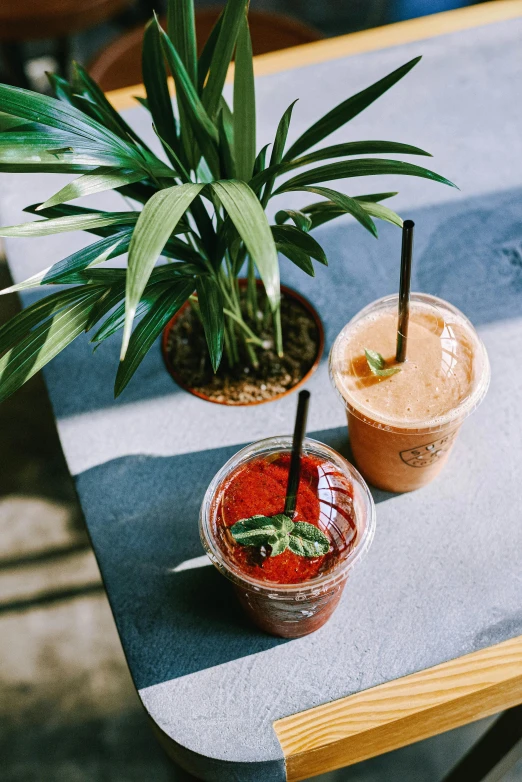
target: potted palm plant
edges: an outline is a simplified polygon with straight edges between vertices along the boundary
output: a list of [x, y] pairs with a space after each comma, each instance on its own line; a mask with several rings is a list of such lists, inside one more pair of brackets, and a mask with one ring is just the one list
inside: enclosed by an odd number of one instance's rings
[[[83, 332], [92, 330], [95, 347], [119, 331], [121, 335], [121, 359], [116, 373], [115, 396], [119, 395], [165, 327], [164, 353], [183, 383], [184, 361], [193, 386], [214, 384], [219, 401], [238, 403], [237, 388], [227, 398], [223, 391], [247, 373], [257, 374], [249, 401], [260, 401], [254, 387], [267, 386], [263, 373], [285, 354], [285, 337], [296, 317], [306, 318], [306, 303], [297, 301], [305, 315], [282, 305], [278, 253], [312, 276], [315, 262], [328, 263], [324, 251], [309, 232], [323, 223], [348, 213], [376, 237], [375, 218], [402, 226], [401, 218], [381, 202], [395, 193], [350, 196], [324, 185], [330, 181], [383, 174], [418, 176], [451, 185], [449, 181], [425, 168], [378, 154], [428, 155], [416, 146], [386, 141], [347, 141], [317, 148], [332, 133], [345, 125], [409, 72], [421, 58], [414, 59], [332, 109], [289, 145], [287, 140], [294, 104], [288, 107], [278, 124], [271, 149], [256, 147], [255, 93], [247, 0], [229, 0], [198, 59], [196, 55], [193, 0], [169, 0], [168, 33], [153, 18], [145, 29], [143, 44], [143, 78], [147, 98], [142, 101], [163, 151], [156, 153], [128, 125], [81, 66], [75, 65], [71, 83], [51, 74], [54, 98], [0, 84], [0, 170], [6, 172], [79, 173], [78, 177], [43, 202], [26, 209], [42, 219], [0, 229], [0, 237], [41, 236], [78, 229], [93, 234], [94, 242], [2, 293], [46, 286], [55, 291], [28, 307], [0, 329], [0, 402]], [[265, 212], [271, 198], [298, 190], [320, 198], [299, 210], [280, 208], [271, 226]], [[125, 198], [121, 211], [108, 211], [71, 204], [78, 198], [113, 189]], [[235, 62], [232, 106], [228, 105], [222, 93], [232, 58]], [[312, 319], [312, 329], [298, 329], [320, 349], [317, 320]], [[128, 254], [127, 268], [110, 266], [111, 259]], [[175, 84], [176, 110], [169, 94], [169, 71]], [[193, 376], [194, 356], [204, 379]], [[292, 376], [286, 385], [295, 386], [301, 378]], [[274, 395], [282, 392], [276, 381]]]

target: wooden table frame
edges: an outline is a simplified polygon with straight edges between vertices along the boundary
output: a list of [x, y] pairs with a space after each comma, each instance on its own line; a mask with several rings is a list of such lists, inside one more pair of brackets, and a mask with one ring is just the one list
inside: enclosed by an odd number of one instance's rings
[[[288, 782], [293, 782], [350, 765], [494, 714], [522, 702], [522, 636], [515, 638], [356, 694], [277, 720], [274, 728], [285, 755]], [[522, 16], [522, 0], [495, 0], [486, 3], [330, 39], [255, 57], [255, 76], [261, 76], [429, 38]], [[135, 106], [134, 96], [145, 97], [143, 84], [107, 93], [118, 111]], [[233, 79], [233, 65], [227, 79]]]
[[288, 782], [294, 782], [334, 769], [344, 767], [483, 718], [522, 703], [522, 636], [355, 694], [276, 721], [274, 727], [286, 758]]

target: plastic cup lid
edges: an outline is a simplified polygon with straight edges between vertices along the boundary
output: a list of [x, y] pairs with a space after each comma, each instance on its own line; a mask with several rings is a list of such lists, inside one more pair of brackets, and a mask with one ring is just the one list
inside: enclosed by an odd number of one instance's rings
[[[459, 423], [476, 408], [483, 398], [489, 385], [490, 369], [486, 350], [470, 321], [456, 308], [439, 298], [425, 294], [413, 293], [411, 297], [406, 362], [398, 364], [395, 360], [397, 325], [398, 295], [392, 295], [373, 302], [356, 315], [343, 329], [333, 345], [330, 356], [330, 373], [333, 384], [348, 410], [355, 416], [375, 427], [391, 430], [419, 432], [437, 431], [453, 422]], [[383, 355], [386, 369], [395, 367], [400, 370], [392, 375], [380, 376], [373, 373], [366, 359], [365, 348]]]

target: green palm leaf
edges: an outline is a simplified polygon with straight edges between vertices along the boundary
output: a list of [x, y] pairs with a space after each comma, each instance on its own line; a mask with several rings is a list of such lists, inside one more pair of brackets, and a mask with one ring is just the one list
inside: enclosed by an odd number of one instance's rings
[[311, 229], [312, 230], [341, 216], [348, 214], [346, 210], [331, 201], [322, 201], [308, 206], [302, 207], [303, 211], [309, 215], [312, 222]]
[[326, 147], [288, 161], [282, 171], [287, 171], [292, 169], [324, 160], [339, 157], [373, 154], [402, 154], [426, 156], [431, 157], [431, 154], [417, 147], [411, 145], [389, 141], [370, 140], [337, 144]]
[[125, 283], [126, 277], [126, 272], [125, 268], [111, 267], [102, 269], [88, 268], [67, 274], [67, 284], [88, 284], [110, 286], [120, 283]]
[[10, 132], [0, 133], [0, 172], [29, 172], [33, 171], [53, 173], [83, 172], [102, 165], [117, 168], [127, 167], [136, 169], [136, 161], [130, 156], [123, 156], [121, 152], [102, 145], [92, 140], [44, 127], [38, 132], [22, 126]]
[[[109, 216], [116, 213], [104, 212], [100, 212], [96, 210], [71, 204], [62, 204], [43, 210], [39, 213], [38, 208], [39, 204], [34, 204], [25, 208], [24, 211], [38, 216], [43, 216], [51, 218], [66, 216], [95, 215], [104, 215]], [[117, 224], [93, 228], [89, 227], [85, 229], [87, 232], [102, 236], [108, 236], [116, 234], [121, 230]], [[172, 234], [182, 234], [191, 232], [191, 228], [187, 220], [182, 217]], [[124, 212], [125, 215], [134, 214], [134, 219], [129, 221], [132, 225], [138, 220], [139, 212]], [[157, 191], [153, 190], [146, 199], [147, 202]]]
[[[148, 312], [152, 306], [163, 292], [170, 289], [172, 283], [185, 273], [192, 278], [200, 271], [185, 264], [170, 264], [155, 269], [143, 293], [137, 308], [135, 318], [138, 319]], [[109, 316], [91, 340], [92, 343], [100, 343], [124, 327], [125, 319], [125, 300]], [[92, 312], [90, 321], [94, 322], [95, 311]], [[99, 315], [98, 320], [104, 315]], [[191, 282], [192, 288], [195, 283]]]
[[192, 83], [196, 86], [197, 78], [197, 65], [195, 19], [194, 7], [193, 0], [172, 0], [168, 3], [167, 20], [167, 29], [169, 37], [178, 51], [181, 60]]
[[370, 202], [360, 201], [359, 202], [362, 208], [371, 216], [391, 223], [401, 228], [403, 227], [403, 220], [398, 214], [384, 205]]
[[194, 265], [198, 272], [206, 270], [205, 264], [200, 254], [189, 244], [173, 237], [168, 240], [161, 253], [162, 256], [187, 262]]
[[[329, 188], [315, 186], [299, 187], [297, 189], [307, 192], [311, 192], [323, 196], [331, 201], [345, 213], [349, 213], [377, 238], [377, 230], [373, 221], [358, 201], [344, 194]], [[302, 210], [309, 213], [307, 207]], [[315, 223], [312, 227], [316, 227]]]
[[87, 138], [111, 143], [114, 139], [113, 135], [98, 123], [74, 107], [47, 96], [38, 94], [27, 90], [2, 84], [0, 88], [0, 104], [5, 113], [33, 122], [49, 126], [76, 136], [81, 134]]
[[266, 164], [266, 155], [269, 145], [270, 144], [266, 144], [260, 151], [257, 156], [255, 160], [253, 172], [253, 178], [257, 176], [261, 172], [265, 170]]
[[358, 195], [353, 197], [356, 200], [360, 202], [369, 202], [374, 203], [382, 201], [398, 195], [398, 191], [392, 191], [394, 192], [389, 192], [373, 194]]
[[[184, 113], [181, 118], [183, 127], [183, 115], [190, 124], [201, 151], [214, 174], [219, 176], [219, 161], [217, 149], [218, 139], [218, 133], [205, 108], [187, 72], [175, 47], [170, 39], [157, 22], [163, 50], [175, 82], [180, 108]], [[191, 151], [185, 148], [186, 153]]]
[[171, 177], [171, 172], [152, 152], [109, 102], [103, 92], [82, 67], [77, 63], [73, 63], [73, 71], [74, 93], [72, 97], [75, 105], [87, 115], [99, 122], [99, 124], [121, 139], [126, 148], [129, 149], [135, 160], [135, 167], [144, 168], [155, 176], [160, 177]]
[[68, 81], [57, 74], [56, 73], [46, 72], [47, 77], [53, 93], [54, 97], [67, 103], [73, 105], [73, 91]]
[[134, 183], [145, 178], [146, 174], [144, 172], [128, 171], [116, 171], [110, 168], [104, 167], [100, 167], [93, 171], [82, 176], [68, 184], [42, 204], [37, 207], [38, 211], [82, 197], [109, 190], [115, 189], [124, 185]]
[[206, 81], [221, 28], [223, 17], [224, 9], [220, 14], [210, 33], [198, 60], [198, 77], [197, 84], [198, 92], [201, 96]]
[[270, 226], [276, 243], [282, 243], [293, 245], [302, 250], [309, 256], [317, 260], [324, 265], [328, 265], [326, 254], [320, 244], [310, 235], [293, 226], [288, 225]]
[[194, 289], [194, 284], [193, 280], [180, 279], [178, 283], [171, 283], [168, 289], [160, 295], [148, 312], [140, 321], [133, 332], [129, 342], [125, 357], [121, 362], [118, 369], [115, 385], [115, 397], [119, 396], [124, 389], [155, 340], [170, 320], [192, 293]]
[[88, 332], [95, 324], [109, 313], [123, 298], [125, 285], [124, 281], [120, 281], [107, 288], [105, 292], [95, 303], [90, 313], [84, 331]]
[[125, 121], [121, 115], [116, 111], [107, 98], [105, 94], [82, 66], [78, 62], [73, 62], [73, 76], [74, 98], [82, 97], [90, 102], [91, 105], [96, 109], [100, 124], [109, 129], [116, 135], [121, 137], [125, 141], [131, 139], [138, 143], [144, 149], [150, 152], [135, 132]]
[[236, 177], [248, 182], [252, 176], [256, 153], [256, 116], [255, 93], [252, 52], [252, 46], [247, 18], [245, 14], [239, 28], [235, 59], [234, 90], [234, 111], [233, 115], [234, 129], [234, 154], [236, 166]]
[[287, 152], [284, 160], [291, 160], [319, 142], [352, 119], [360, 113], [401, 79], [420, 61], [421, 57], [416, 57], [369, 87], [344, 101], [334, 108], [315, 123], [297, 139]]
[[105, 289], [95, 286], [90, 286], [78, 294], [78, 298], [35, 329], [27, 334], [4, 354], [0, 360], [0, 402], [2, 402], [59, 353], [85, 329], [91, 311], [96, 301], [103, 293]]
[[224, 10], [209, 68], [208, 78], [202, 92], [202, 101], [210, 117], [214, 118], [217, 114], [226, 77], [235, 47], [240, 26], [245, 15], [247, 0], [228, 0]]
[[264, 211], [259, 201], [249, 186], [245, 183], [238, 180], [229, 180], [211, 183], [211, 187], [222, 204], [243, 241], [250, 256], [257, 267], [265, 288], [270, 303], [273, 310], [278, 309], [280, 297], [280, 283], [277, 253], [271, 231]]
[[74, 253], [24, 281], [0, 291], [0, 295], [23, 290], [47, 284], [69, 283], [69, 275], [123, 254], [128, 250], [133, 229], [129, 227], [124, 229], [117, 234], [112, 234]]
[[[297, 101], [297, 99], [291, 103], [282, 116], [279, 122], [275, 137], [268, 168], [263, 173], [258, 171], [250, 184], [255, 193], [259, 192], [261, 185], [266, 182], [266, 184], [261, 201], [265, 208], [271, 195], [276, 176], [279, 170], [284, 170], [283, 166], [280, 166], [283, 156], [293, 109]], [[255, 180], [259, 180], [259, 184]]]
[[209, 276], [200, 276], [197, 280], [196, 288], [198, 296], [198, 303], [212, 365], [215, 373], [220, 365], [223, 350], [224, 328], [224, 303], [222, 291], [214, 278]]
[[6, 113], [65, 132], [79, 139], [88, 139], [97, 143], [99, 147], [120, 156], [123, 161], [134, 160], [136, 165], [143, 166], [143, 160], [139, 155], [135, 147], [125, 143], [121, 138], [95, 120], [73, 106], [54, 98], [7, 85], [0, 85], [0, 104]]
[[[91, 343], [100, 343], [119, 331], [123, 329], [125, 321], [125, 302], [124, 299], [106, 319], [100, 328], [91, 339]], [[159, 296], [171, 286], [163, 281], [148, 284], [141, 298], [136, 311], [136, 319], [138, 319], [148, 312]], [[124, 292], [121, 293], [123, 298]]]
[[117, 212], [113, 213], [101, 212], [83, 213], [25, 223], [17, 225], [0, 228], [0, 237], [37, 237], [77, 230], [90, 230], [103, 227], [129, 225], [136, 223], [140, 213], [130, 211], [128, 212]]
[[[344, 207], [339, 205], [343, 201], [336, 203], [329, 201], [321, 201], [302, 207], [302, 211], [311, 219], [312, 223], [310, 231], [321, 225], [348, 213]], [[351, 200], [356, 201], [364, 211], [371, 215], [369, 209], [378, 202], [397, 195], [396, 191], [395, 192], [382, 193], [356, 196]], [[389, 223], [396, 221], [389, 219]], [[396, 216], [400, 221], [401, 219], [397, 214]]]
[[310, 276], [315, 277], [315, 270], [309, 255], [305, 251], [294, 245], [283, 242], [277, 242], [276, 247], [278, 251], [290, 260], [302, 270]]
[[354, 177], [393, 174], [412, 176], [429, 179], [453, 187], [457, 187], [453, 183], [433, 171], [402, 161], [373, 158], [363, 158], [351, 161], [342, 161], [318, 167], [302, 173], [284, 182], [273, 194], [276, 195], [299, 187], [328, 181]]
[[177, 132], [171, 97], [169, 91], [165, 63], [158, 26], [152, 19], [147, 25], [144, 33], [142, 53], [142, 73], [147, 95], [147, 107], [151, 114], [158, 135], [172, 163], [176, 168], [175, 158], [171, 158], [172, 152], [176, 158], [183, 154]]
[[[234, 178], [236, 174], [236, 163], [234, 155], [233, 142], [233, 137], [230, 133], [230, 125], [225, 121], [224, 112], [222, 109], [218, 115], [217, 121], [219, 136], [220, 162], [220, 168], [224, 175], [230, 178]], [[213, 176], [206, 181], [213, 181]]]
[[14, 128], [22, 127], [27, 124], [27, 120], [17, 117], [10, 115], [0, 111], [0, 132], [8, 131]]
[[122, 345], [121, 358], [124, 359], [129, 342], [132, 325], [138, 303], [158, 257], [179, 220], [205, 185], [188, 183], [162, 190], [154, 195], [145, 205], [136, 225], [129, 250], [126, 295], [126, 317]]
[[10, 320], [0, 327], [0, 356], [23, 338], [36, 326], [43, 321], [59, 312], [69, 305], [84, 297], [86, 293], [86, 287], [77, 287], [59, 291], [38, 300], [27, 307]]
[[284, 224], [288, 220], [292, 220], [297, 228], [298, 228], [302, 231], [308, 232], [312, 227], [312, 220], [304, 211], [294, 210], [281, 210], [276, 213], [275, 218], [277, 224], [280, 225]]

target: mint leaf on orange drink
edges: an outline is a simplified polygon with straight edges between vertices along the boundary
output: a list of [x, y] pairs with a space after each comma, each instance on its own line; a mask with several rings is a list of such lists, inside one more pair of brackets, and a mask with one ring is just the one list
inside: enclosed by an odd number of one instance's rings
[[392, 367], [386, 368], [386, 364], [385, 360], [381, 354], [375, 351], [369, 349], [365, 349], [365, 354], [367, 363], [372, 373], [373, 374], [380, 377], [385, 377], [393, 375], [400, 371], [400, 367]]

